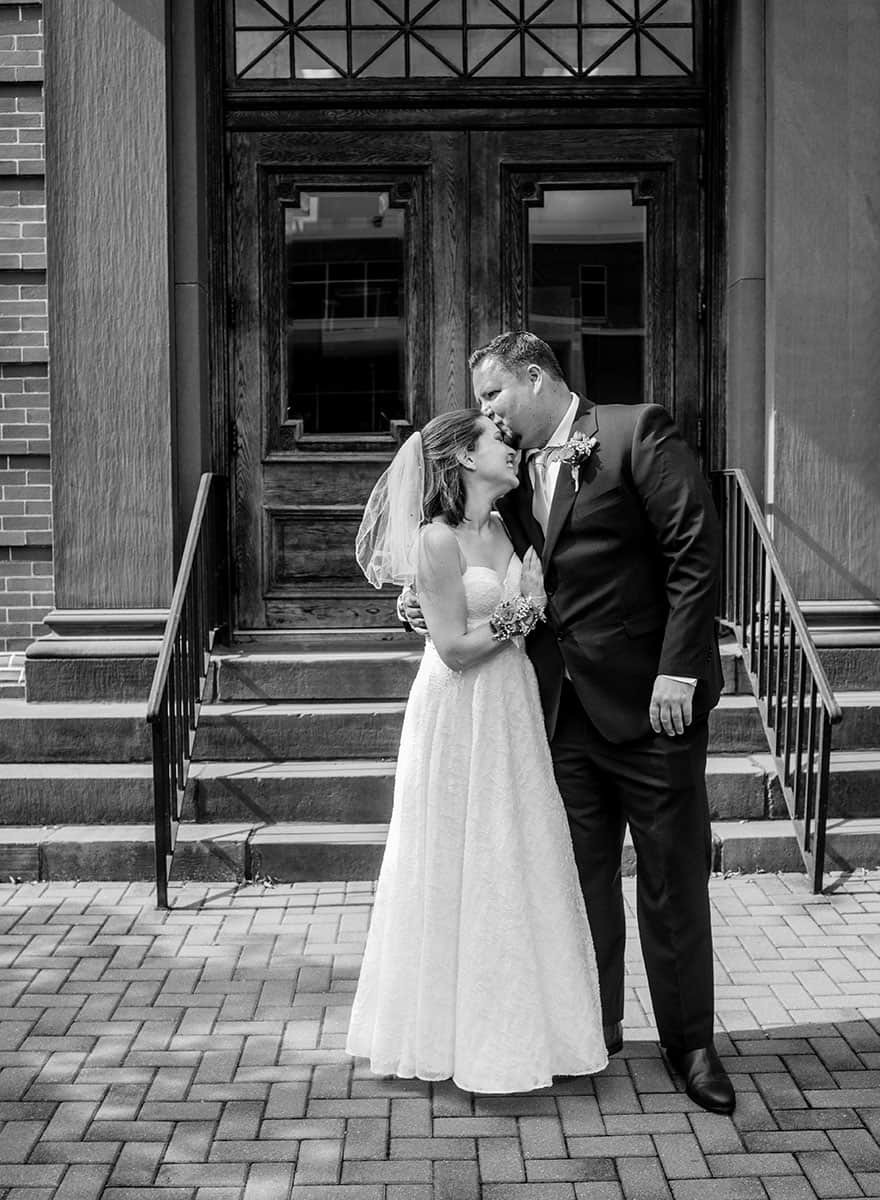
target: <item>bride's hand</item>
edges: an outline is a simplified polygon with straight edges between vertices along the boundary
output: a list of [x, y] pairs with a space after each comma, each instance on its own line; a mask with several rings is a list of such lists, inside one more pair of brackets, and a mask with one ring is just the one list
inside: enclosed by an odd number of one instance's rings
[[544, 605], [546, 601], [541, 560], [534, 548], [530, 546], [523, 557], [522, 564], [520, 587], [521, 593], [526, 596], [530, 596], [538, 605]]

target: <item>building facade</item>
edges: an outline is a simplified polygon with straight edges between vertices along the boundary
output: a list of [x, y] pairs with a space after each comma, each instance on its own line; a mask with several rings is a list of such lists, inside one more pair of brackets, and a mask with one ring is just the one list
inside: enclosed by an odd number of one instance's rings
[[[160, 627], [200, 473], [213, 470], [229, 480], [234, 629], [330, 629], [391, 624], [391, 601], [362, 585], [350, 552], [362, 502], [402, 436], [436, 412], [468, 402], [467, 351], [504, 327], [531, 326], [555, 346], [571, 383], [603, 402], [659, 401], [671, 410], [706, 467], [743, 466], [763, 501], [798, 596], [835, 601], [879, 596], [880, 386], [876, 369], [880, 302], [880, 78], [880, 9], [865, 0], [423, 0], [173, 0], [46, 0], [42, 30], [40, 5], [0, 5], [6, 145], [2, 277], [3, 507], [0, 529], [6, 585], [5, 645], [66, 666], [146, 653]], [[47, 352], [41, 125], [43, 35], [47, 129], [49, 348]], [[48, 478], [47, 356], [51, 367], [51, 514]]]

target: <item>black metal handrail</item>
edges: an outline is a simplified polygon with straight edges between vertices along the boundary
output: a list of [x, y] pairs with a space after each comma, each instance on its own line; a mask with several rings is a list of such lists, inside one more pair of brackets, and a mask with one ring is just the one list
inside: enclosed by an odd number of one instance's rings
[[831, 688], [803, 614], [782, 567], [758, 501], [744, 471], [735, 468], [716, 472], [716, 493], [724, 531], [721, 598], [721, 619], [731, 625], [743, 650], [744, 660], [774, 757], [784, 797], [814, 893], [822, 892], [832, 727], [842, 719], [842, 711]]
[[152, 732], [157, 907], [168, 908], [168, 885], [196, 729], [208, 679], [215, 636], [223, 621], [227, 599], [225, 586], [226, 504], [225, 480], [221, 476], [205, 474], [201, 477], [147, 705], [147, 718]]

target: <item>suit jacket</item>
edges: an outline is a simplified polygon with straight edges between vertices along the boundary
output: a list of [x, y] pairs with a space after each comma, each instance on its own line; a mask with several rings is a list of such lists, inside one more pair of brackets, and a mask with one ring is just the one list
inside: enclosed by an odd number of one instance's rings
[[497, 503], [518, 554], [522, 555], [531, 543], [542, 556], [548, 602], [547, 621], [528, 638], [527, 648], [536, 671], [549, 733], [553, 734], [566, 670], [590, 720], [605, 739], [618, 744], [650, 733], [649, 702], [657, 674], [697, 677], [693, 715], [704, 716], [717, 702], [722, 684], [715, 626], [720, 553], [720, 528], [709, 491], [697, 462], [664, 408], [656, 405], [593, 405], [582, 398], [572, 429], [597, 438], [597, 447], [581, 467], [577, 492], [568, 466], [561, 464], [544, 537], [531, 512], [532, 487], [524, 454], [520, 469], [521, 486]]

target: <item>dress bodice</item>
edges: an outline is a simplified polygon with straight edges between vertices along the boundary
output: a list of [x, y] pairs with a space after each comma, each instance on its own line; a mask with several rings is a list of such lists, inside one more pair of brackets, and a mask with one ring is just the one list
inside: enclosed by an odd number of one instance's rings
[[518, 593], [520, 584], [521, 560], [513, 553], [503, 580], [493, 568], [485, 566], [468, 566], [462, 576], [466, 596], [468, 629], [472, 630], [487, 621], [498, 604], [504, 600]]

